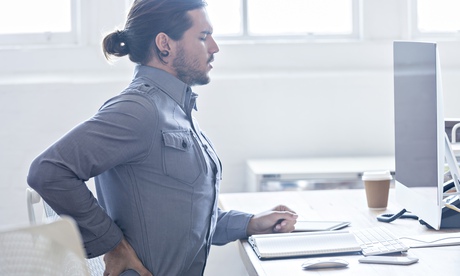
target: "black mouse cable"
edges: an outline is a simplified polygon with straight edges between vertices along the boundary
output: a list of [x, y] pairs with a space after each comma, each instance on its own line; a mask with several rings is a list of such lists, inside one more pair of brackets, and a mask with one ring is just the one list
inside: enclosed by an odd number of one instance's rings
[[405, 219], [413, 219], [417, 220], [419, 219], [418, 216], [411, 214], [404, 214], [409, 211], [405, 210], [407, 209], [402, 209], [401, 211], [395, 214], [383, 214], [378, 216], [377, 219], [378, 221], [383, 222], [389, 223], [395, 220], [400, 218]]

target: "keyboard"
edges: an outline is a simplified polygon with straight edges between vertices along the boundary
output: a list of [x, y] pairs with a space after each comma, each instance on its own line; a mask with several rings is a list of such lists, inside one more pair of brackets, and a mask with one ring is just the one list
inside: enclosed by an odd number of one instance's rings
[[382, 227], [375, 227], [371, 228], [360, 229], [349, 231], [356, 236], [355, 237], [362, 249], [362, 254], [366, 256], [387, 254], [391, 253], [402, 252], [406, 251], [410, 248], [402, 242], [393, 234], [388, 230]]

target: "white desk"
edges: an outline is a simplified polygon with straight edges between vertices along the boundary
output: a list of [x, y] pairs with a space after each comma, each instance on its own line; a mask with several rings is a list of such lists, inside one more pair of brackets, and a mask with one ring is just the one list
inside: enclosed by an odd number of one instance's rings
[[247, 174], [248, 192], [272, 190], [265, 187], [267, 182], [306, 181], [312, 181], [328, 183], [351, 183], [355, 182], [359, 183], [363, 171], [388, 170], [394, 172], [395, 165], [394, 156], [377, 156], [373, 157], [345, 157], [323, 158], [275, 159], [262, 159], [248, 160], [247, 165], [248, 169]]
[[[249, 193], [220, 194], [220, 206], [225, 210], [233, 209], [256, 213], [264, 211], [282, 203], [294, 209], [303, 219], [344, 220], [351, 221], [351, 228], [362, 228], [378, 226], [383, 226], [398, 236], [404, 236], [434, 234], [441, 233], [438, 231], [430, 230], [414, 220], [400, 219], [388, 224], [378, 222], [375, 217], [383, 211], [372, 211], [367, 208], [364, 190], [326, 190], [291, 192]], [[244, 239], [239, 242], [240, 255], [249, 275], [280, 276], [278, 275], [293, 276], [318, 275], [353, 275], [392, 276], [405, 275], [460, 275], [460, 246], [454, 246], [410, 249], [409, 253], [420, 259], [418, 263], [407, 266], [390, 265], [362, 264], [358, 262], [360, 255], [340, 256], [351, 264], [345, 269], [324, 269], [312, 271], [301, 270], [301, 264], [308, 258], [297, 258], [260, 261], [250, 246]], [[395, 213], [402, 208], [394, 203], [394, 191], [393, 188], [390, 192], [390, 200], [387, 212]], [[459, 232], [460, 228], [453, 230], [444, 230], [440, 232]]]

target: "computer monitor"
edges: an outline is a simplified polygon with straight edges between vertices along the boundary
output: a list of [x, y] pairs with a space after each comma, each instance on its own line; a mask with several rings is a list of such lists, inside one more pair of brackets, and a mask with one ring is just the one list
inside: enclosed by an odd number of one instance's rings
[[444, 193], [446, 167], [445, 162], [447, 158], [454, 183], [458, 191], [458, 167], [446, 136], [444, 126], [443, 97], [439, 57], [436, 43], [394, 41], [394, 103], [395, 125], [395, 178], [396, 200], [406, 209], [416, 215], [431, 228], [438, 229], [446, 227], [460, 227], [460, 213], [446, 207], [446, 201], [457, 206], [458, 198], [456, 192], [448, 195]]

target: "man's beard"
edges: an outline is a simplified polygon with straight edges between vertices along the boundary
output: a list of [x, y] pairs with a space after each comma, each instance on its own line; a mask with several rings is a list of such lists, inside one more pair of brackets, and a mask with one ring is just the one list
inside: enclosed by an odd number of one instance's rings
[[[191, 57], [187, 58], [184, 52], [182, 47], [178, 49], [177, 57], [173, 61], [172, 65], [177, 74], [178, 78], [185, 83], [190, 86], [197, 85], [202, 85], [206, 84], [210, 82], [210, 78], [207, 74], [207, 72], [199, 70], [199, 61]], [[209, 59], [212, 60], [212, 57]]]

